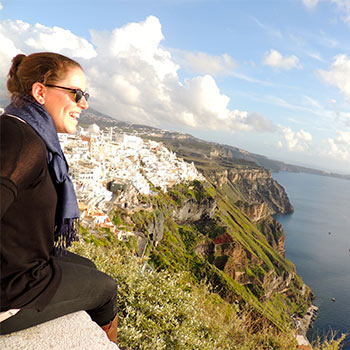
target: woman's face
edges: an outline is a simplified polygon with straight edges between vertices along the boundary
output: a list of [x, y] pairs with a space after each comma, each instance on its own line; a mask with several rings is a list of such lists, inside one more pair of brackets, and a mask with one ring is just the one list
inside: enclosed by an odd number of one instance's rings
[[[76, 104], [74, 92], [55, 87], [51, 87], [45, 86], [45, 101], [44, 105], [47, 111], [51, 116], [55, 124], [58, 133], [67, 133], [71, 134], [75, 133], [81, 111], [88, 108], [88, 104], [84, 96]], [[58, 81], [53, 85], [85, 91], [86, 83], [86, 79], [82, 69], [75, 67], [68, 70], [64, 79]]]

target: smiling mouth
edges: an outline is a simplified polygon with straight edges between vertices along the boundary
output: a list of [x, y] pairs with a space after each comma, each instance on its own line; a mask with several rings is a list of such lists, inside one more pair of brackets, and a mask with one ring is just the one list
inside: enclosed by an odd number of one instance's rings
[[71, 118], [72, 117], [74, 119], [78, 120], [80, 116], [80, 114], [76, 112], [73, 112], [69, 114]]

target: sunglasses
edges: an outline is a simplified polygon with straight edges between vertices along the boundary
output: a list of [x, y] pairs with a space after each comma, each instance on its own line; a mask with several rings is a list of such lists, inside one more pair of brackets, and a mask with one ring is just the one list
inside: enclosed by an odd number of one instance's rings
[[88, 100], [90, 95], [89, 94], [88, 92], [85, 92], [80, 89], [76, 89], [59, 86], [50, 84], [47, 84], [44, 86], [58, 88], [66, 90], [72, 92], [75, 96], [75, 102], [78, 103], [84, 97], [86, 101]]

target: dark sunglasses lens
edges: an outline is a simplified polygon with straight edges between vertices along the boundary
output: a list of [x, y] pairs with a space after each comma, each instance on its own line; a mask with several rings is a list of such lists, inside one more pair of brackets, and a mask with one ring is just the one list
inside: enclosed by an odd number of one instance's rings
[[81, 99], [83, 96], [83, 95], [82, 91], [78, 90], [76, 90], [75, 97], [75, 102], [78, 103]]
[[77, 104], [82, 98], [83, 97], [85, 97], [86, 102], [87, 101], [89, 97], [89, 94], [87, 93], [82, 92], [84, 91], [78, 90], [76, 91], [75, 100]]

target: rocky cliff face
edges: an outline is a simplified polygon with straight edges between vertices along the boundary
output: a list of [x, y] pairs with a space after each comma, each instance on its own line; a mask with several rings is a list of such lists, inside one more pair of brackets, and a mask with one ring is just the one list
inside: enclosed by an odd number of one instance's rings
[[231, 185], [236, 189], [235, 198], [234, 198], [237, 204], [250, 219], [257, 221], [270, 214], [271, 215], [279, 213], [282, 214], [292, 213], [294, 209], [288, 198], [284, 188], [275, 181], [272, 176], [271, 171], [263, 168], [235, 168], [216, 172], [212, 172], [210, 175], [211, 180], [217, 183], [222, 189], [226, 185]]
[[214, 183], [226, 194], [227, 198], [233, 202], [258, 228], [265, 236], [269, 244], [279, 253], [285, 257], [284, 239], [285, 240], [283, 228], [271, 215], [279, 213], [280, 214], [292, 213], [294, 209], [283, 187], [276, 182], [273, 178], [270, 170], [256, 167], [257, 168], [233, 168], [211, 172], [209, 176], [210, 180]]
[[168, 212], [166, 213], [158, 209], [153, 210], [153, 215], [149, 219], [145, 221], [145, 228], [150, 240], [155, 243], [159, 243], [164, 237], [164, 232], [165, 222], [167, 218], [167, 213], [178, 225], [188, 224], [192, 224], [199, 221], [204, 217], [208, 217], [210, 218], [214, 216], [217, 204], [215, 199], [211, 197], [207, 197], [197, 200], [192, 197], [186, 199], [178, 206], [171, 206]]
[[[238, 283], [242, 285], [250, 286], [254, 285], [256, 290], [260, 289], [260, 296], [263, 300], [267, 300], [275, 293], [287, 293], [291, 285], [295, 278], [296, 273], [293, 268], [279, 275], [272, 269], [266, 270], [266, 267], [263, 267], [264, 261], [257, 255], [239, 242], [235, 241], [233, 237], [226, 232], [211, 241], [197, 245], [194, 249], [196, 253], [209, 261], [219, 269]], [[279, 251], [280, 254], [285, 253], [283, 244]]]
[[199, 201], [191, 198], [183, 202], [180, 207], [174, 208], [172, 215], [174, 219], [178, 224], [191, 223], [198, 221], [203, 217], [207, 216], [208, 217], [213, 217], [216, 209], [216, 204], [217, 204], [215, 199], [210, 197], [206, 197]]
[[147, 247], [145, 253], [156, 268], [188, 269], [197, 281], [208, 280], [223, 298], [231, 302], [238, 300], [243, 304], [251, 304], [265, 314], [265, 308], [271, 309], [266, 315], [275, 324], [284, 324], [281, 320], [286, 317], [285, 312], [302, 314], [304, 309], [308, 306], [311, 299], [309, 288], [303, 288], [303, 283], [296, 274], [294, 265], [284, 259], [284, 236], [282, 226], [272, 218], [271, 213], [292, 211], [292, 207], [284, 190], [272, 178], [270, 172], [263, 169], [239, 170], [232, 169], [213, 173], [208, 183], [179, 184], [164, 194], [160, 193], [157, 197], [153, 196], [148, 204], [153, 208], [149, 210], [139, 211], [126, 221], [134, 224], [135, 231], [141, 233], [144, 241], [148, 240], [150, 244], [143, 243], [142, 247]]
[[[284, 258], [284, 238], [282, 226], [270, 216], [277, 213], [292, 213], [293, 208], [283, 188], [273, 179], [270, 171], [260, 167], [251, 158], [246, 159], [242, 150], [237, 151], [211, 143], [196, 142], [191, 138], [164, 138], [159, 139], [180, 157], [194, 164], [204, 175], [212, 186], [209, 191], [207, 186], [195, 184], [181, 184], [167, 193], [161, 193], [144, 200], [150, 210], [141, 210], [132, 214], [125, 214], [130, 218], [121, 217], [130, 229], [142, 235], [142, 243], [141, 248], [150, 264], [157, 268], [167, 268], [173, 271], [181, 269], [189, 272], [192, 280], [199, 283], [204, 280], [210, 283], [214, 291], [227, 300], [235, 301], [266, 318], [281, 329], [290, 321], [290, 314], [303, 314], [310, 303], [310, 291], [295, 272], [294, 265]], [[131, 249], [138, 245], [131, 241], [125, 244]]]
[[251, 203], [239, 201], [235, 203], [240, 209], [251, 221], [255, 223], [260, 221], [264, 219], [270, 215], [270, 212], [268, 207], [266, 203], [265, 202], [261, 203], [253, 202], [255, 203]]

